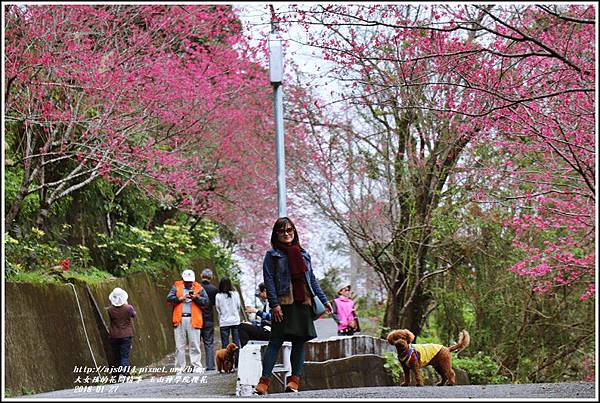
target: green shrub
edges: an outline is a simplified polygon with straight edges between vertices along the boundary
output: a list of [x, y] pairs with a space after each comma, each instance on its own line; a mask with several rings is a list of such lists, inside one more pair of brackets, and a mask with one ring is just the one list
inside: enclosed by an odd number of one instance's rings
[[92, 284], [102, 282], [102, 281], [113, 277], [110, 273], [106, 272], [94, 267], [91, 267], [84, 270], [78, 270], [70, 271], [64, 274], [64, 277], [68, 279], [71, 278], [77, 279]]
[[60, 260], [65, 258], [65, 255], [56, 242], [44, 242], [43, 239], [46, 234], [40, 229], [34, 227], [20, 239], [15, 239], [5, 232], [5, 252], [6, 266], [5, 271], [7, 278], [22, 272], [44, 270], [59, 264]]
[[231, 271], [234, 266], [230, 251], [221, 245], [218, 241], [218, 233], [212, 223], [208, 221], [204, 221], [192, 228], [188, 225], [175, 223], [166, 223], [151, 230], [142, 229], [134, 226], [119, 222], [114, 228], [112, 237], [105, 234], [96, 234], [99, 240], [98, 247], [107, 263], [107, 270], [117, 276], [123, 276], [132, 272], [141, 271], [156, 273], [164, 269], [181, 269], [190, 266], [193, 259], [198, 258], [212, 263], [219, 274], [226, 274], [234, 280], [236, 276]]
[[[76, 278], [89, 282], [95, 282], [110, 277], [110, 273], [102, 271], [90, 265], [91, 258], [89, 249], [85, 245], [63, 246], [54, 241], [44, 240], [46, 234], [40, 229], [33, 227], [27, 234], [20, 239], [14, 238], [5, 232], [5, 274], [7, 281], [18, 282], [45, 283], [63, 281], [68, 278]], [[69, 224], [64, 224], [62, 230], [67, 232], [70, 228]]]
[[403, 370], [401, 365], [397, 357], [396, 353], [392, 352], [387, 352], [383, 354], [386, 361], [384, 365], [385, 370], [390, 374], [394, 383], [397, 384], [401, 378], [403, 374]]
[[108, 270], [115, 275], [121, 276], [125, 275], [129, 272], [133, 272], [148, 266], [153, 250], [154, 244], [152, 232], [119, 222], [115, 226], [112, 237], [106, 234], [101, 233], [97, 234], [98, 240], [98, 247], [105, 256], [105, 261], [110, 263], [108, 265]]
[[32, 283], [37, 284], [54, 283], [59, 282], [59, 278], [50, 274], [50, 273], [42, 271], [18, 271], [20, 272], [13, 273], [9, 276], [5, 277], [7, 281], [17, 283]]
[[502, 384], [510, 382], [507, 377], [498, 374], [498, 364], [490, 357], [485, 355], [481, 352], [478, 352], [475, 356], [462, 358], [453, 358], [453, 367], [461, 369], [466, 371], [469, 377], [471, 384]]

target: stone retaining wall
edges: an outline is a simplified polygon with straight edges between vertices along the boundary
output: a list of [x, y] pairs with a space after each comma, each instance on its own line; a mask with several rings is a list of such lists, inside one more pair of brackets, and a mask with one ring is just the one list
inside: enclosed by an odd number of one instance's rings
[[331, 337], [325, 340], [311, 340], [305, 344], [305, 360], [319, 362], [332, 359], [344, 358], [359, 354], [369, 354], [382, 355], [386, 352], [396, 352], [395, 348], [389, 344], [386, 340], [366, 335], [355, 335], [350, 337], [344, 336]]
[[375, 386], [389, 386], [394, 385], [391, 375], [387, 373], [384, 367], [385, 359], [379, 355], [369, 354], [351, 356], [347, 358], [340, 358], [319, 362], [312, 361], [306, 362], [304, 370], [304, 376], [302, 380], [302, 390], [311, 390], [341, 388], [349, 388]]
[[[159, 360], [175, 349], [171, 320], [171, 309], [165, 298], [172, 282], [179, 273], [166, 274], [163, 281], [153, 280], [147, 273], [137, 273], [125, 278], [119, 278], [92, 285], [77, 282], [73, 284], [43, 284], [5, 283], [5, 380], [7, 390], [17, 394], [34, 391], [39, 392], [75, 387], [73, 382], [78, 374], [73, 372], [75, 367], [95, 368], [94, 359], [97, 366], [109, 365], [112, 357], [106, 327], [109, 323], [107, 308], [109, 304], [108, 296], [113, 287], [120, 287], [128, 291], [130, 303], [135, 306], [138, 314], [134, 321], [134, 335], [130, 360], [132, 365], [140, 367]], [[81, 308], [81, 315], [78, 307], [77, 297]]]
[[[77, 293], [86, 326], [83, 326], [75, 295], [72, 286], [67, 284], [57, 284], [37, 285], [21, 283], [6, 283], [5, 292], [5, 387], [9, 390], [17, 392], [35, 391], [39, 392], [69, 387], [73, 387], [74, 373], [74, 366], [82, 366], [95, 367], [94, 358], [98, 365], [107, 365], [107, 358], [103, 348], [102, 339], [94, 320], [92, 307], [84, 289], [80, 286], [74, 286]], [[86, 332], [90, 342], [91, 350], [86, 340]]]

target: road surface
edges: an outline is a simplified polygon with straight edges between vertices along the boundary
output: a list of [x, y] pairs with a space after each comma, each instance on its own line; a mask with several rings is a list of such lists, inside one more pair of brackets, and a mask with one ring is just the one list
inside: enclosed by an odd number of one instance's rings
[[[266, 397], [273, 399], [331, 399], [335, 400], [360, 399], [434, 399], [438, 400], [453, 399], [569, 399], [597, 401], [595, 384], [590, 382], [579, 383], [483, 385], [466, 385], [439, 387], [434, 386], [414, 387], [382, 387], [335, 389], [308, 391], [302, 391], [298, 393], [280, 393], [263, 396], [249, 396], [242, 399], [262, 399]], [[152, 398], [168, 400], [205, 400], [209, 398], [224, 400], [239, 400], [235, 395], [236, 374], [220, 374], [208, 372], [204, 383], [191, 384], [159, 382], [155, 379], [147, 379], [137, 383], [126, 383], [115, 385], [106, 385], [99, 391], [95, 385], [88, 390], [76, 391], [72, 389], [27, 396], [24, 398], [78, 399], [135, 399]]]
[[[313, 391], [302, 391], [296, 394], [289, 393], [271, 394], [265, 397], [274, 399], [330, 399], [334, 400], [361, 399], [434, 399], [438, 400], [449, 399], [544, 399], [548, 398], [559, 399], [595, 400], [596, 394], [595, 383], [578, 383], [499, 385], [464, 385], [448, 387], [427, 386], [423, 387], [384, 387], [333, 389]], [[167, 400], [204, 400], [208, 399], [231, 400], [239, 400], [235, 395], [237, 373], [221, 374], [213, 371], [202, 374], [194, 374], [178, 377], [161, 374], [151, 375], [129, 383], [98, 385], [80, 385], [75, 388], [25, 396], [21, 398], [36, 399], [127, 399], [136, 400], [144, 398], [153, 398]], [[335, 322], [328, 317], [315, 322], [318, 339], [324, 339], [336, 335]], [[156, 366], [172, 367], [173, 355], [167, 357]], [[250, 396], [242, 399], [262, 399], [264, 396]]]

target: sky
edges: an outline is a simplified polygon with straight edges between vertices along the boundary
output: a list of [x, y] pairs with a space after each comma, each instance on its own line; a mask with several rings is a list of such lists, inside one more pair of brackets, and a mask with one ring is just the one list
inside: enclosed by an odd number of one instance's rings
[[[334, 266], [343, 267], [349, 265], [349, 258], [332, 254], [326, 248], [327, 241], [339, 239], [342, 235], [333, 225], [318, 217], [315, 211], [308, 211], [303, 213], [304, 217], [310, 217], [305, 221], [313, 223], [311, 228], [298, 228], [300, 240], [309, 239], [308, 248], [312, 259], [313, 269], [317, 278], [323, 277], [327, 268]], [[284, 74], [290, 75], [289, 63], [292, 59], [299, 67], [301, 72], [311, 75], [317, 74], [317, 67], [326, 67], [326, 62], [320, 58], [318, 54], [313, 55], [314, 50], [307, 46], [301, 45], [303, 35], [300, 29], [292, 29], [282, 36], [284, 51]], [[252, 37], [251, 45], [260, 46], [260, 41], [267, 41], [271, 28], [270, 24], [271, 14], [269, 8], [269, 3], [247, 3], [243, 4], [236, 4], [235, 8], [244, 26], [246, 34]], [[252, 262], [244, 260], [240, 255], [233, 255], [242, 271], [241, 282], [241, 287], [244, 299], [247, 303], [255, 301], [254, 293], [258, 283], [262, 282], [262, 276], [260, 270], [257, 276], [253, 274], [258, 266], [262, 266], [262, 262]], [[329, 93], [328, 85], [335, 85], [321, 81], [320, 90], [322, 94]], [[273, 4], [276, 13], [286, 8], [285, 3], [279, 4]], [[285, 80], [282, 87], [285, 98]], [[290, 191], [288, 188], [287, 196], [289, 199]], [[285, 132], [285, 115], [284, 117], [284, 134]]]

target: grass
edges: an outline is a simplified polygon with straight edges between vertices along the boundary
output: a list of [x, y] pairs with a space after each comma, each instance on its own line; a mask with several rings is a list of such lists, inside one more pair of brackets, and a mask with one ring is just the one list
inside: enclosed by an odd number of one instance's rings
[[9, 282], [21, 283], [44, 284], [60, 283], [64, 282], [63, 278], [67, 280], [70, 279], [74, 279], [82, 281], [89, 284], [96, 284], [115, 276], [107, 272], [92, 267], [81, 271], [76, 271], [76, 270], [61, 272], [60, 274], [48, 271], [23, 271], [12, 274], [5, 279]]
[[15, 390], [7, 388], [5, 390], [5, 396], [3, 397], [9, 398], [35, 394], [39, 392], [33, 388], [30, 388], [22, 386], [21, 385], [20, 389]]

